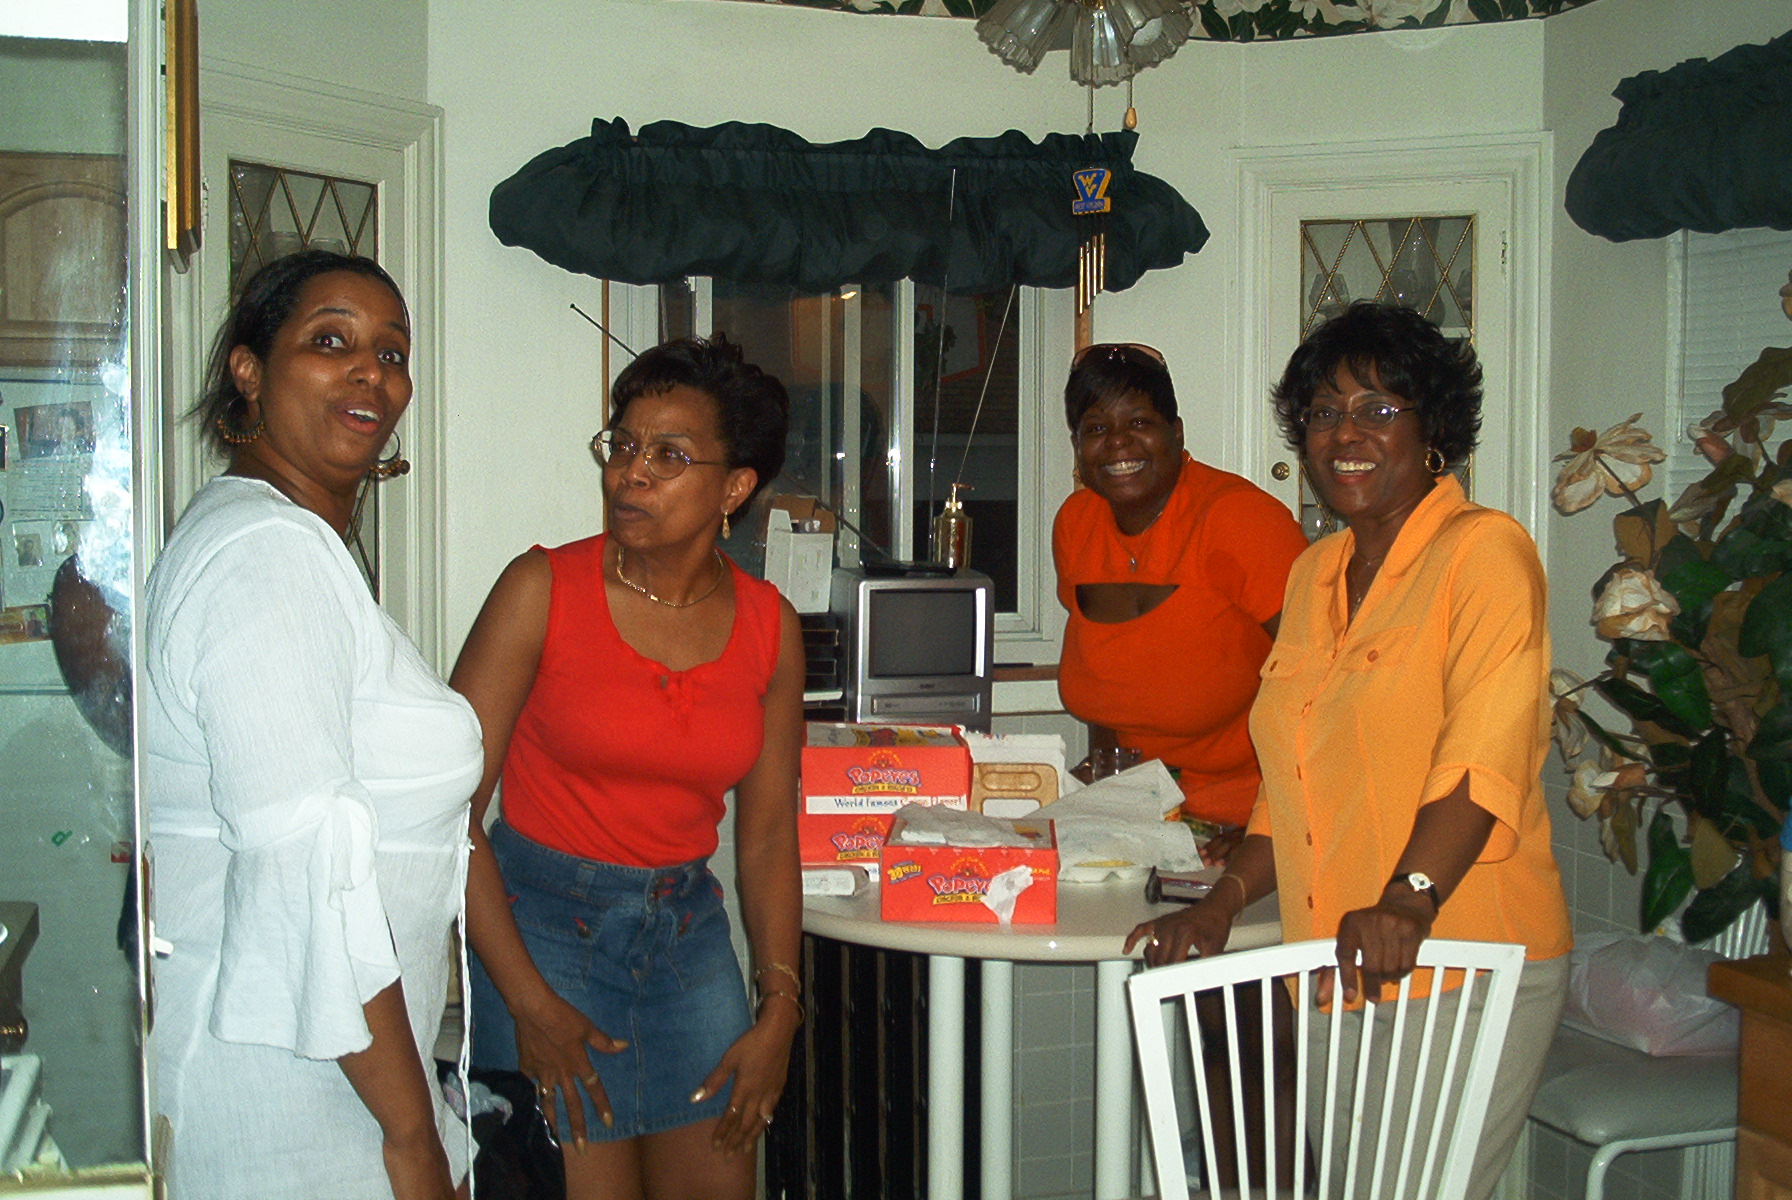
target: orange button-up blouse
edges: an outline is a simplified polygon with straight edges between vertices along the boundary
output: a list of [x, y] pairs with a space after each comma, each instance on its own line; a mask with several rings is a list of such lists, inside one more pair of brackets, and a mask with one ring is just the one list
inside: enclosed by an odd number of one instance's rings
[[1376, 904], [1410, 838], [1419, 807], [1448, 795], [1467, 773], [1471, 799], [1498, 821], [1486, 848], [1440, 911], [1432, 936], [1522, 943], [1529, 959], [1552, 959], [1571, 948], [1569, 918], [1550, 844], [1550, 829], [1540, 778], [1550, 726], [1547, 679], [1550, 662], [1545, 579], [1533, 541], [1510, 516], [1469, 503], [1453, 477], [1445, 477], [1408, 518], [1353, 621], [1348, 620], [1344, 571], [1355, 541], [1348, 530], [1313, 545], [1293, 566], [1279, 631], [1249, 723], [1264, 777], [1249, 831], [1273, 837], [1284, 937], [1288, 940], [1335, 936], [1343, 913]]

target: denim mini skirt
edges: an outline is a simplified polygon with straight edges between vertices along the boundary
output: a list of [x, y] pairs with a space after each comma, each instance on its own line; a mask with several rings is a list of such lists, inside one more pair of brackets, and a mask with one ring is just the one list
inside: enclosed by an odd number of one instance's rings
[[[742, 972], [734, 952], [721, 887], [703, 859], [665, 868], [631, 867], [583, 859], [535, 843], [499, 822], [489, 836], [523, 940], [547, 984], [609, 1036], [627, 1041], [627, 1049], [614, 1054], [586, 1051], [612, 1106], [614, 1125], [607, 1129], [580, 1088], [588, 1141], [607, 1141], [638, 1137], [719, 1116], [726, 1110], [732, 1083], [697, 1105], [690, 1098], [751, 1021]], [[473, 1004], [471, 1058], [477, 1068], [518, 1069], [514, 1022], [490, 979], [475, 957], [470, 967]], [[572, 1136], [563, 1098], [552, 1119], [563, 1142]]]

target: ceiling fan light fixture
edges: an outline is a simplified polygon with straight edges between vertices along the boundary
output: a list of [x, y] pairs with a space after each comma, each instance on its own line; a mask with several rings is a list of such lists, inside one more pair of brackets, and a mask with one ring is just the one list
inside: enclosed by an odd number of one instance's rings
[[1003, 61], [1023, 73], [1032, 73], [1057, 40], [1066, 22], [1079, 7], [1075, 0], [1000, 0], [976, 24], [977, 36]]
[[1125, 14], [1134, 31], [1125, 52], [1135, 71], [1150, 67], [1170, 57], [1192, 35], [1193, 19], [1187, 6], [1174, 0], [1105, 0], [1110, 7]]
[[1085, 86], [1099, 87], [1123, 82], [1133, 74], [1135, 68], [1128, 56], [1127, 48], [1135, 32], [1130, 15], [1107, 0], [1077, 0], [1078, 9], [1071, 44], [1070, 73], [1073, 80]]

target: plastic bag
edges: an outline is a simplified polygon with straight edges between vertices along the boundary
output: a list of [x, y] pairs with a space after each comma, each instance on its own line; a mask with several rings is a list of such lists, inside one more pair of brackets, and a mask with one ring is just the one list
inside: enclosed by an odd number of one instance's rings
[[1614, 1042], [1657, 1056], [1682, 1056], [1737, 1052], [1739, 1041], [1739, 1012], [1729, 1005], [1709, 997], [1706, 990], [1707, 968], [1723, 956], [1663, 937], [1594, 934], [1581, 937], [1572, 955], [1569, 993], [1565, 1022]]

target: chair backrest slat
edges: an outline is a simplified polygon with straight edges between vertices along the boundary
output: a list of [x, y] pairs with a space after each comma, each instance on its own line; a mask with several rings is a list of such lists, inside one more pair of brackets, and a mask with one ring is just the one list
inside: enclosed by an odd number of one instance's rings
[[[1198, 1127], [1203, 1194], [1222, 1195], [1222, 1163], [1230, 1163], [1224, 1194], [1304, 1197], [1311, 1174], [1323, 1200], [1460, 1200], [1467, 1186], [1523, 963], [1523, 947], [1431, 939], [1420, 948], [1420, 966], [1389, 999], [1348, 1011], [1340, 1004], [1318, 1009], [1315, 982], [1337, 952], [1329, 939], [1224, 955], [1139, 973], [1128, 982], [1159, 1197], [1186, 1200], [1193, 1167], [1183, 1161], [1184, 1129]], [[1191, 1051], [1183, 1064], [1193, 1103], [1179, 1112], [1166, 1031], [1174, 1007]], [[1287, 1077], [1276, 1068], [1278, 1051], [1292, 1060], [1293, 1142], [1278, 1128], [1276, 1090]], [[1293, 994], [1292, 1046], [1276, 1047], [1275, 988]], [[1223, 1013], [1224, 1041], [1211, 1026], [1204, 1036], [1195, 997], [1217, 991], [1208, 1019]], [[1231, 1118], [1218, 1129], [1209, 1117], [1221, 1086], [1229, 1097]], [[1240, 1015], [1255, 1015], [1255, 1055], [1244, 1050]], [[1236, 987], [1256, 984], [1256, 1000], [1238, 997]], [[1261, 1083], [1262, 1098], [1248, 1096], [1246, 1082]]]

